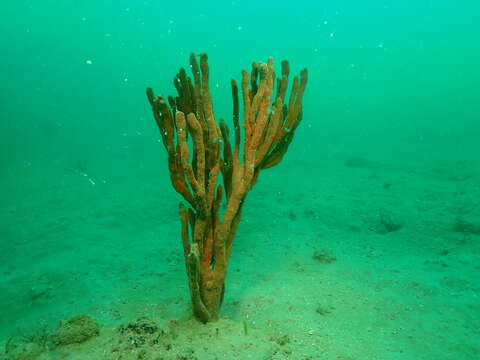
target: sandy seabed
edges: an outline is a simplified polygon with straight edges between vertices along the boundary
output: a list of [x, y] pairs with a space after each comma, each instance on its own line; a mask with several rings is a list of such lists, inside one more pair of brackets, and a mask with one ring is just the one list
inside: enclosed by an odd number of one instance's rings
[[[480, 172], [461, 162], [404, 165], [359, 158], [340, 158], [321, 165], [301, 162], [262, 173], [258, 184], [249, 195], [233, 251], [221, 321], [205, 325], [191, 319], [189, 297], [183, 262], [177, 210], [178, 197], [172, 189], [165, 174], [104, 175], [94, 170], [87, 176], [74, 169], [66, 168], [53, 175], [25, 176], [20, 187], [17, 174], [4, 178], [5, 200], [0, 206], [1, 235], [0, 308], [0, 359], [195, 359], [202, 360], [225, 359], [448, 360], [475, 360], [480, 358]], [[87, 313], [98, 325], [98, 331], [72, 343], [60, 343], [54, 339], [67, 320]]]

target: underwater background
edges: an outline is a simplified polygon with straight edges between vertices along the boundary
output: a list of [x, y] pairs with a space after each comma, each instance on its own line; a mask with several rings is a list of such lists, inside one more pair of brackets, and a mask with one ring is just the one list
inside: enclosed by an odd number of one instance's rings
[[[0, 3], [0, 87], [0, 359], [288, 359], [471, 360], [480, 358], [480, 51], [479, 2], [466, 0], [272, 1], [38, 1], [19, 0]], [[145, 95], [147, 85], [162, 95], [174, 94], [173, 78], [180, 67], [188, 68], [189, 53], [208, 53], [215, 114], [231, 123], [231, 78], [240, 79], [242, 69], [273, 56], [278, 72], [281, 59], [289, 59], [293, 74], [308, 67], [309, 79], [303, 103], [303, 120], [281, 165], [263, 172], [249, 195], [235, 241], [220, 322], [203, 326], [191, 319], [191, 308], [181, 246], [178, 202], [184, 200], [171, 187], [165, 151]], [[91, 339], [63, 347], [52, 341], [66, 320], [76, 317], [93, 328]]]

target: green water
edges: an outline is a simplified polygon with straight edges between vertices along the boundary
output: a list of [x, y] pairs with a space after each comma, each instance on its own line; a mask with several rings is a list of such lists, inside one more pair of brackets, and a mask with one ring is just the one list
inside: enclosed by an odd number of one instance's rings
[[[103, 329], [111, 329], [145, 315], [160, 324], [175, 319], [188, 320], [191, 311], [179, 233], [178, 202], [182, 200], [170, 184], [165, 152], [144, 91], [151, 85], [157, 94], [174, 95], [173, 77], [181, 66], [188, 69], [188, 54], [208, 52], [215, 114], [231, 123], [231, 78], [241, 80], [241, 70], [272, 57], [279, 72], [280, 61], [287, 58], [295, 75], [306, 66], [310, 74], [303, 105], [303, 120], [281, 165], [263, 172], [248, 198], [235, 243], [222, 314], [230, 319], [222, 333], [234, 334], [248, 324], [249, 346], [233, 334], [190, 358], [313, 359], [480, 359], [480, 156], [480, 48], [479, 3], [472, 1], [434, 0], [402, 1], [186, 1], [179, 4], [156, 1], [21, 1], [0, 3], [0, 87], [0, 344], [8, 345], [10, 338], [45, 328], [54, 333], [59, 321], [82, 313], [95, 317]], [[60, 357], [63, 351], [74, 360], [76, 350], [44, 350], [38, 359]], [[0, 358], [14, 359], [12, 347], [6, 346]], [[158, 357], [158, 348], [145, 348], [147, 359]], [[335, 261], [321, 262], [316, 254], [326, 254]], [[82, 359], [103, 358], [83, 353]], [[180, 337], [178, 356], [184, 355]]]

